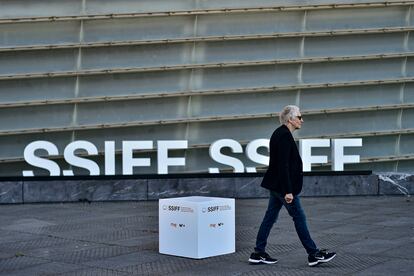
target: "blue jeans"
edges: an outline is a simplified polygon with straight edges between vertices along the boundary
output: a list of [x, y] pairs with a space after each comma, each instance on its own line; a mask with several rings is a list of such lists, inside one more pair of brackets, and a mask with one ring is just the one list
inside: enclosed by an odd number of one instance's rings
[[314, 254], [319, 250], [316, 246], [309, 233], [304, 212], [301, 206], [299, 196], [294, 196], [293, 201], [289, 204], [286, 202], [283, 196], [277, 193], [271, 191], [269, 201], [268, 207], [262, 222], [257, 236], [256, 243], [255, 252], [265, 252], [265, 248], [267, 243], [267, 239], [273, 225], [276, 221], [280, 210], [283, 205], [285, 206], [289, 214], [292, 218], [294, 222], [295, 228], [298, 236], [307, 253], [310, 254]]

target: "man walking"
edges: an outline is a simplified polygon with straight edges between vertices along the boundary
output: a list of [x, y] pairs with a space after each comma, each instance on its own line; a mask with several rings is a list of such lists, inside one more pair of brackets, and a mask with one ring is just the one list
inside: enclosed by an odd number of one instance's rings
[[269, 264], [273, 264], [278, 261], [265, 252], [268, 237], [272, 227], [276, 221], [281, 207], [285, 206], [289, 214], [293, 219], [296, 231], [303, 246], [308, 254], [308, 266], [312, 266], [331, 261], [337, 254], [326, 250], [319, 250], [310, 236], [306, 222], [306, 218], [300, 203], [299, 194], [302, 189], [303, 178], [302, 161], [292, 134], [296, 130], [301, 128], [303, 121], [299, 108], [293, 105], [289, 105], [284, 108], [280, 114], [280, 120], [281, 126], [274, 131], [270, 140], [270, 159], [268, 169], [263, 179], [261, 186], [269, 190], [270, 192], [268, 207], [258, 232], [256, 242], [255, 252], [252, 253], [249, 259], [249, 263], [254, 264], [262, 263]]

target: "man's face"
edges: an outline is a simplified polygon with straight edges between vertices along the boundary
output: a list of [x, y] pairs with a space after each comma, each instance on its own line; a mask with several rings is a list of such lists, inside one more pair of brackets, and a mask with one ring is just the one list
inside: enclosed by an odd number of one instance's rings
[[300, 112], [298, 112], [290, 121], [292, 125], [293, 125], [295, 129], [300, 129], [303, 122], [303, 120], [302, 116]]

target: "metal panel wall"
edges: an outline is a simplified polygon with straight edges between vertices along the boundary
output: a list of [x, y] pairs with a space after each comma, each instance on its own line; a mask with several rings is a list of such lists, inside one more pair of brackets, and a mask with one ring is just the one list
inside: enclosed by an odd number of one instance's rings
[[[19, 1], [0, 0], [0, 176], [20, 176], [23, 170], [32, 168], [23, 159], [23, 148], [33, 140], [47, 140], [57, 145], [60, 155], [53, 157], [63, 169], [71, 168], [62, 158], [64, 147], [73, 140], [86, 140], [95, 144], [101, 154], [90, 159], [97, 160], [103, 171], [104, 140], [116, 141], [116, 173], [122, 173], [122, 140], [189, 140], [189, 149], [171, 153], [177, 156], [186, 156], [186, 167], [172, 167], [171, 172], [206, 172], [209, 167], [219, 167], [225, 171], [232, 170], [209, 159], [208, 148], [216, 139], [233, 138], [244, 146], [253, 139], [267, 138], [278, 124], [277, 114], [287, 103], [301, 106], [305, 121], [303, 129], [295, 134], [297, 138], [324, 138], [363, 137], [363, 147], [346, 149], [348, 154], [361, 154], [362, 164], [346, 165], [345, 169], [371, 169], [375, 171], [414, 172], [414, 44], [411, 32], [414, 28], [413, 1], [311, 1], [278, 1], [274, 0], [248, 1], [243, 0], [223, 1], [182, 0], [132, 1], [87, 0], [57, 1], [47, 0]], [[152, 158], [152, 167], [136, 168], [133, 173], [156, 173], [156, 152], [149, 151], [136, 154]], [[260, 166], [247, 159], [244, 153], [225, 152], [242, 160], [245, 166]], [[315, 149], [316, 153], [330, 155], [330, 149]], [[35, 168], [35, 175], [48, 174], [45, 170]], [[75, 168], [75, 173], [86, 174], [87, 170]], [[325, 165], [314, 169], [327, 169]]]

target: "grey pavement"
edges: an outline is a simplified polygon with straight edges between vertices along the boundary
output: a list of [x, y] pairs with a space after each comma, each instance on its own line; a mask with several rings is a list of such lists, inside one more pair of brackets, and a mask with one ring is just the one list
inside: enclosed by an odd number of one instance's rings
[[338, 256], [330, 262], [313, 268], [307, 266], [307, 256], [296, 235], [292, 221], [284, 208], [270, 235], [267, 252], [280, 260], [276, 265], [248, 265], [247, 260], [252, 250], [259, 225], [264, 214], [267, 203], [267, 199], [236, 199], [236, 253], [198, 260], [158, 254], [158, 201], [124, 202], [109, 202], [46, 204], [0, 205], [0, 275], [163, 275], [346, 275], [414, 275], [414, 213], [413, 202], [402, 196], [375, 196], [369, 197], [355, 196], [353, 197], [302, 197], [302, 204], [307, 215], [309, 227], [313, 238], [320, 248], [328, 248], [337, 252]]

